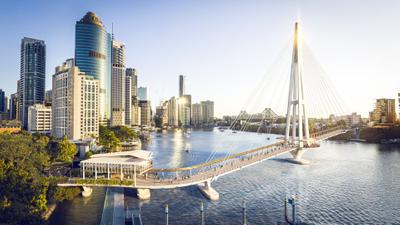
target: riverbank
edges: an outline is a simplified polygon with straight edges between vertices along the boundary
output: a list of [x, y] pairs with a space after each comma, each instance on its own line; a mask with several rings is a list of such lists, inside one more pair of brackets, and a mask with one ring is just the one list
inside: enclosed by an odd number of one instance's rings
[[370, 143], [382, 143], [386, 140], [396, 139], [400, 138], [400, 127], [366, 127], [364, 128], [360, 128], [358, 137], [355, 137], [355, 131], [351, 130], [347, 132], [331, 138], [330, 140], [332, 140], [351, 141], [355, 139], [360, 140], [365, 140], [365, 142]]
[[47, 221], [53, 213], [55, 210], [57, 206], [57, 204], [56, 203], [52, 203], [47, 205], [47, 210], [43, 213], [42, 217]]

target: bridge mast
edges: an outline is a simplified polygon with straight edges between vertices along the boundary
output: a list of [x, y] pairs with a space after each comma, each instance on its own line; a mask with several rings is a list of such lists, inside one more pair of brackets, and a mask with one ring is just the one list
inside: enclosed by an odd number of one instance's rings
[[[298, 36], [299, 28], [298, 22], [295, 23], [294, 41], [292, 57], [291, 71], [290, 80], [288, 102], [286, 118], [286, 126], [285, 139], [288, 143], [295, 144], [301, 149], [304, 145], [304, 140], [308, 145], [309, 139], [309, 130], [308, 121], [304, 99], [303, 82], [303, 67], [302, 60], [299, 49], [301, 48], [301, 43]], [[295, 158], [300, 158], [302, 154], [297, 154], [297, 150]], [[290, 126], [292, 122], [292, 133], [290, 138]], [[296, 133], [298, 126], [298, 136]]]

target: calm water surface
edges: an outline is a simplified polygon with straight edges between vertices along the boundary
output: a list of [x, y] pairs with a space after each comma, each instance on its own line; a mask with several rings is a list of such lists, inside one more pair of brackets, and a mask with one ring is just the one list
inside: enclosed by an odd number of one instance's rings
[[[320, 148], [309, 151], [303, 156], [311, 161], [311, 165], [297, 165], [289, 163], [285, 159], [290, 158], [290, 154], [285, 154], [277, 158], [265, 161], [256, 165], [222, 177], [212, 183], [213, 187], [220, 193], [220, 200], [215, 202], [207, 201], [195, 187], [191, 187], [169, 190], [151, 190], [151, 200], [142, 203], [136, 199], [134, 190], [125, 190], [126, 204], [133, 208], [141, 207], [144, 225], [153, 225], [164, 224], [164, 205], [169, 203], [170, 224], [199, 224], [199, 205], [202, 200], [205, 204], [205, 212], [206, 224], [241, 224], [241, 203], [244, 198], [247, 202], [248, 224], [275, 224], [284, 222], [283, 197], [294, 194], [299, 195], [298, 208], [298, 220], [306, 224], [400, 224], [400, 147], [358, 143], [327, 142], [322, 143]], [[253, 133], [240, 133], [213, 131], [192, 131], [190, 137], [178, 132], [169, 132], [154, 134], [152, 141], [142, 147], [154, 152], [154, 167], [176, 167], [196, 164], [214, 158], [225, 156], [227, 153], [264, 145], [275, 140], [275, 136], [260, 135]], [[83, 224], [93, 225], [100, 223], [103, 206], [105, 189], [97, 187], [91, 197], [86, 199], [79, 197], [70, 202], [65, 202], [59, 205], [50, 220], [51, 224], [66, 224], [70, 225]], [[191, 149], [190, 153], [184, 152], [187, 148]]]

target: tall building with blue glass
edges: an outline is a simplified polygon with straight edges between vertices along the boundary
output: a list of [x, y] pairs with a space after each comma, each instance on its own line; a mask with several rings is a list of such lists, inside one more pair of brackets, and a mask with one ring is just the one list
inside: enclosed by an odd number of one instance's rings
[[23, 125], [25, 129], [27, 128], [28, 114], [28, 107], [38, 103], [41, 104], [44, 102], [45, 90], [45, 82], [46, 60], [46, 46], [44, 41], [26, 37], [21, 40], [20, 70], [20, 75], [18, 95], [20, 104], [19, 105], [20, 109], [19, 111], [21, 120]]
[[6, 98], [5, 93], [1, 88], [0, 91], [0, 112], [5, 112], [6, 110]]
[[106, 30], [98, 16], [94, 12], [89, 12], [79, 21], [77, 21], [75, 28], [75, 64], [81, 71], [98, 79], [99, 79], [99, 111], [100, 121], [104, 122], [110, 119], [111, 103], [111, 62], [112, 42], [111, 35]]

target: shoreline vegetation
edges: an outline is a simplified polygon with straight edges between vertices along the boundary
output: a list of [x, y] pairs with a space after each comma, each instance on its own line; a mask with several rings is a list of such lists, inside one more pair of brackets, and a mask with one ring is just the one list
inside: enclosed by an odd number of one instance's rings
[[51, 138], [37, 134], [31, 134], [23, 131], [19, 133], [12, 133], [6, 132], [0, 134], [0, 218], [1, 224], [46, 224], [46, 217], [50, 216], [51, 212], [54, 208], [53, 204], [67, 200], [71, 200], [80, 193], [80, 188], [67, 188], [57, 187], [57, 184], [65, 174], [61, 168], [68, 168], [77, 152], [76, 146], [64, 138], [60, 140], [55, 140]]
[[345, 141], [354, 141], [352, 140], [362, 141], [367, 143], [371, 143], [384, 144], [389, 140], [391, 140], [400, 139], [400, 127], [362, 127], [364, 128], [360, 128], [358, 136], [357, 134], [356, 136], [355, 131], [351, 130], [345, 133], [331, 138], [330, 140]]
[[[57, 139], [36, 133], [32, 134], [25, 131], [16, 133], [4, 132], [0, 134], [0, 224], [48, 224], [47, 220], [57, 207], [57, 203], [67, 200], [72, 200], [81, 193], [81, 187], [58, 187], [56, 184], [66, 179], [73, 171], [71, 168], [72, 163], [78, 152], [76, 145], [69, 141], [66, 137]], [[138, 133], [124, 126], [108, 127], [101, 127], [99, 141], [104, 147], [107, 152], [117, 151], [123, 142], [134, 140], [138, 140]]]

